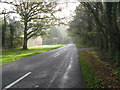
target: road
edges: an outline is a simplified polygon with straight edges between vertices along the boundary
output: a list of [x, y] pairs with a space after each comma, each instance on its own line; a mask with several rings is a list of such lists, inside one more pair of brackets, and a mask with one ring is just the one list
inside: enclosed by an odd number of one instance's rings
[[68, 44], [70, 45], [53, 50], [43, 53], [31, 56], [6, 65], [2, 66], [2, 88], [82, 88], [83, 86], [83, 82], [80, 68], [80, 64], [78, 58], [77, 50], [74, 44]]

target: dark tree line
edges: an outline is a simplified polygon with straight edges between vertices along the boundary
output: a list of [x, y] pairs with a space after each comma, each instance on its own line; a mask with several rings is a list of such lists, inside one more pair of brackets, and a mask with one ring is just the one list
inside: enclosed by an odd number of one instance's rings
[[0, 25], [2, 28], [2, 48], [6, 49], [10, 48], [8, 49], [11, 49], [21, 46], [22, 42], [20, 36], [22, 33], [22, 28], [23, 28], [21, 23], [18, 21], [14, 21], [16, 20], [12, 18], [12, 20], [9, 15], [10, 14], [6, 14], [5, 12], [3, 19], [1, 19], [2, 23], [0, 23]]
[[79, 6], [76, 9], [76, 16], [75, 16], [73, 21], [70, 22], [70, 26], [69, 30], [73, 33], [70, 33], [75, 36], [79, 37], [79, 41], [83, 42], [81, 43], [90, 46], [98, 47], [101, 50], [112, 55], [113, 58], [117, 64], [118, 65], [120, 65], [120, 2], [81, 2]]

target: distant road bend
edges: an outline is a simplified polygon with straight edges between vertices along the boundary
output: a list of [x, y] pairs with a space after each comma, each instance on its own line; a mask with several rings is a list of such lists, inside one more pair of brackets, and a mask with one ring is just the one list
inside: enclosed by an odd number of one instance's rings
[[73, 44], [68, 44], [70, 45], [53, 50], [43, 53], [31, 56], [6, 65], [2, 66], [2, 80], [3, 78], [2, 86], [3, 90], [5, 88], [82, 88], [83, 86], [81, 75], [81, 72], [78, 57], [76, 46]]

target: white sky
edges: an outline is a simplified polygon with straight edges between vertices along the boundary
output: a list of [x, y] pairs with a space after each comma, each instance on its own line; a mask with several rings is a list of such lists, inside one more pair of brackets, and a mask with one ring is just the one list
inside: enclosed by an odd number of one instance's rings
[[[62, 4], [58, 5], [58, 8], [62, 8], [62, 11], [57, 13], [56, 12], [56, 16], [61, 18], [66, 17], [66, 18], [69, 22], [72, 18], [70, 17], [74, 15], [74, 11], [77, 5], [78, 7], [79, 3], [77, 0], [57, 0], [59, 1], [55, 0], [56, 1]], [[8, 11], [11, 11], [13, 6], [8, 4], [4, 4], [6, 3], [2, 4], [4, 3], [0, 3], [0, 14], [4, 8]], [[11, 2], [15, 0], [1, 0], [3, 1], [7, 1]], [[12, 16], [14, 16], [18, 17], [18, 15], [16, 14], [12, 14]], [[67, 2], [69, 3], [64, 3], [63, 5], [63, 2]], [[52, 1], [54, 0], [50, 0]], [[47, 0], [47, 1], [48, 1], [49, 0]]]
[[65, 0], [61, 0], [60, 3], [61, 3], [63, 3], [59, 5], [58, 7], [62, 8], [62, 12], [58, 12], [57, 15], [57, 16], [63, 18], [61, 17], [65, 17], [69, 20], [71, 20], [72, 17], [70, 16], [73, 16], [75, 14], [74, 11], [76, 8], [76, 6], [80, 5], [78, 4], [80, 3], [75, 0], [67, 0], [68, 3], [64, 3], [64, 5], [63, 2], [67, 2]]

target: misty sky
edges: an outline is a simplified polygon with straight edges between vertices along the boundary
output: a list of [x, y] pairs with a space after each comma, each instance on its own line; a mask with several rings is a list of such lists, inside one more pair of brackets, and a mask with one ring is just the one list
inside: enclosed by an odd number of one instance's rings
[[[58, 5], [58, 8], [62, 8], [62, 11], [57, 13], [56, 12], [56, 16], [61, 18], [66, 17], [66, 21], [70, 21], [72, 18], [70, 17], [74, 15], [74, 11], [77, 5], [78, 7], [79, 3], [77, 0], [54, 0], [56, 1], [60, 3], [62, 3]], [[0, 3], [0, 14], [4, 8], [8, 11], [11, 11], [13, 6], [12, 5]], [[12, 14], [12, 16], [20, 17], [17, 15], [17, 14]], [[1, 0], [4, 1], [9, 1], [10, 2], [15, 0]], [[54, 1], [52, 0], [45, 0], [48, 1]], [[37, 0], [39, 1], [41, 0]], [[35, 1], [36, 0], [34, 0], [34, 1]], [[42, 0], [42, 1], [43, 1], [44, 0]]]

